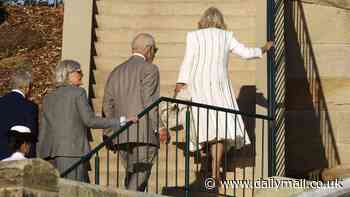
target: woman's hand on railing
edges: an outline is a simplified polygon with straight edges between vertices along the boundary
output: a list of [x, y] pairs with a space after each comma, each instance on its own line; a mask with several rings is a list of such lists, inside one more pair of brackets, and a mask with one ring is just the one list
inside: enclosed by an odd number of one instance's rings
[[167, 130], [166, 128], [160, 128], [159, 131], [159, 139], [161, 143], [168, 143], [170, 140], [170, 135]]
[[273, 41], [268, 41], [268, 43], [267, 41], [265, 45], [261, 47], [262, 53], [264, 53], [270, 50], [274, 45]]

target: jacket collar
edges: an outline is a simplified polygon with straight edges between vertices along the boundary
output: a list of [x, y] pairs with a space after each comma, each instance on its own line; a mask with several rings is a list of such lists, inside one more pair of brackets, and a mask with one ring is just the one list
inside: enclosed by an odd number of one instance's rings
[[16, 93], [20, 95], [24, 98], [25, 98], [25, 94], [23, 92], [18, 89], [14, 89], [10, 91]]

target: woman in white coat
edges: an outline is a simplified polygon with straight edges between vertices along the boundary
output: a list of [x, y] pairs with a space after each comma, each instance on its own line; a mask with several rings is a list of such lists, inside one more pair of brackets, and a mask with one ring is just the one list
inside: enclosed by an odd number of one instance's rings
[[[222, 13], [217, 8], [211, 7], [204, 12], [204, 14], [198, 24], [199, 30], [194, 31], [187, 33], [187, 39], [185, 56], [181, 66], [175, 90], [177, 93], [186, 86], [192, 97], [192, 101], [226, 108], [230, 109], [239, 110], [231, 84], [228, 67], [229, 57], [229, 53], [234, 53], [245, 59], [261, 58], [263, 54], [271, 48], [273, 43], [268, 41], [262, 48], [249, 48], [238, 42], [232, 32], [226, 31], [226, 27]], [[227, 116], [227, 139], [225, 124], [226, 118], [224, 113], [219, 113], [218, 120], [218, 128], [216, 126], [216, 112], [210, 110], [209, 117], [208, 136], [207, 133], [207, 111], [204, 109], [199, 112], [199, 125], [195, 125], [199, 133], [198, 137], [200, 145], [205, 145], [208, 141], [211, 150], [212, 164], [212, 177], [218, 180], [220, 178], [219, 169], [223, 155], [224, 149], [224, 140], [230, 146], [234, 145], [238, 148], [251, 143], [246, 133], [241, 116], [236, 116], [233, 114]], [[197, 110], [193, 110], [193, 117], [197, 123]]]

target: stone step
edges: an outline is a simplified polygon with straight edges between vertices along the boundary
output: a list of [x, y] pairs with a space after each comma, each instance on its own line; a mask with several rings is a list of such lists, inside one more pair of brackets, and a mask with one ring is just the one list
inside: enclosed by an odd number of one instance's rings
[[[246, 85], [250, 85], [255, 82], [255, 72], [251, 71], [231, 71], [229, 74], [234, 83], [235, 86], [244, 84]], [[176, 82], [178, 77], [178, 72], [176, 71], [167, 71], [165, 72], [161, 72], [160, 77], [160, 85], [175, 85]], [[104, 71], [95, 71], [95, 79], [96, 83], [102, 85], [101, 87], [103, 88], [105, 83], [108, 78], [109, 72], [105, 73]]]
[[[255, 83], [255, 72], [245, 72], [241, 71], [243, 72], [231, 72], [230, 74], [231, 80], [232, 78], [233, 83], [232, 83], [234, 91], [236, 95], [237, 96], [241, 87], [245, 85], [254, 85]], [[99, 114], [101, 113], [102, 105], [102, 100], [103, 90], [105, 85], [104, 84], [107, 79], [107, 75], [103, 76], [99, 76], [98, 73], [95, 77], [95, 82], [100, 85], [95, 85], [94, 92], [95, 90], [95, 97], [92, 101], [94, 108], [96, 113]], [[171, 97], [173, 94], [173, 92], [177, 77], [177, 74], [172, 74], [174, 75], [168, 74], [170, 75], [162, 75], [161, 78], [161, 83], [160, 88], [161, 90], [160, 95], [163, 96]]]
[[[158, 167], [158, 178], [161, 179], [165, 179], [167, 173], [168, 175], [168, 180], [175, 180], [175, 176], [173, 176], [177, 174], [179, 175], [184, 175], [185, 173], [185, 168], [184, 164], [178, 166], [178, 170], [176, 170], [174, 162], [169, 162], [168, 171], [166, 171], [165, 167], [166, 163], [164, 158], [163, 162], [160, 158], [159, 160]], [[247, 167], [244, 169], [240, 168], [236, 168], [235, 172], [231, 172], [231, 171], [226, 173], [226, 179], [229, 180], [253, 180], [253, 168], [251, 167]], [[110, 177], [114, 177], [116, 180], [117, 174], [119, 174], [119, 178], [123, 177], [125, 174], [125, 169], [121, 162], [119, 164], [119, 170], [117, 170], [118, 166], [116, 161], [114, 162], [110, 162], [110, 167], [109, 171], [107, 170], [106, 163], [101, 162], [100, 165], [100, 175], [105, 175], [106, 178], [107, 176], [107, 172], [111, 173], [110, 174]], [[196, 164], [194, 164], [193, 160], [190, 160], [190, 171], [189, 171], [191, 175], [195, 175], [195, 174], [200, 172], [198, 170], [197, 172]], [[156, 178], [157, 172], [157, 165], [155, 161], [152, 170], [153, 174], [152, 175], [153, 178]], [[95, 167], [94, 162], [90, 162], [92, 170], [95, 170]], [[181, 176], [177, 177], [181, 180]], [[255, 179], [259, 179], [256, 176]], [[199, 168], [200, 170], [200, 166], [199, 164]]]
[[[143, 32], [149, 33], [153, 35], [155, 39], [157, 44], [164, 43], [185, 43], [186, 39], [187, 32], [192, 31], [196, 28], [192, 26], [192, 28], [184, 30], [173, 30], [169, 31], [168, 29], [163, 29], [147, 28], [140, 30], [141, 29], [122, 28], [108, 29], [96, 28], [96, 34], [99, 42], [123, 42], [129, 44], [129, 49], [131, 43], [133, 39], [138, 33]], [[242, 27], [230, 28], [228, 30], [233, 32], [236, 39], [243, 43], [255, 43], [255, 32], [251, 28], [247, 28], [244, 26], [240, 26]]]
[[[160, 87], [160, 91], [162, 96], [172, 97], [174, 93], [174, 91], [175, 85], [173, 84], [169, 85], [161, 85]], [[101, 87], [96, 85], [94, 88], [94, 93], [96, 98], [103, 98], [104, 92], [104, 87]], [[97, 109], [97, 111], [101, 111], [99, 110]]]
[[[204, 3], [204, 2], [209, 3], [232, 3], [232, 0], [130, 0], [127, 2], [143, 3], [147, 2], [151, 2], [164, 3], [164, 2], [169, 3], [176, 3], [174, 2], [181, 3], [189, 3], [193, 2], [193, 3], [197, 2]], [[98, 0], [101, 1], [106, 2], [121, 3], [125, 3], [125, 0]], [[237, 4], [239, 4], [246, 1], [253, 1], [251, 0], [236, 0], [237, 2]]]
[[[107, 58], [118, 57], [124, 57], [124, 62], [129, 57], [131, 52], [130, 45], [129, 43], [121, 43], [115, 42], [117, 43], [105, 42], [96, 42], [95, 45], [97, 51], [97, 55], [98, 57], [102, 57], [103, 59]], [[186, 44], [184, 43], [160, 43], [162, 44], [157, 44], [158, 52], [156, 55], [155, 61], [159, 61], [156, 59], [161, 58], [173, 59], [178, 58], [181, 62], [184, 56]], [[255, 43], [246, 43], [245, 42], [246, 46], [253, 47]], [[248, 62], [245, 60], [239, 59], [242, 61]]]
[[[107, 57], [95, 56], [94, 59], [96, 66], [96, 71], [99, 71], [110, 72], [118, 65], [126, 61], [129, 57], [123, 57], [117, 56]], [[172, 71], [179, 71], [181, 65], [183, 60], [183, 58], [167, 57], [156, 57], [154, 60], [154, 64], [158, 65], [161, 75], [163, 72]], [[229, 66], [229, 71], [250, 71], [255, 72], [256, 70], [256, 66], [255, 61], [247, 61], [239, 58], [235, 55], [231, 55]]]
[[254, 8], [253, 1], [249, 0], [240, 0], [240, 3], [225, 2], [219, 3], [200, 1], [195, 2], [191, 1], [183, 2], [173, 1], [172, 3], [166, 2], [158, 2], [146, 1], [142, 2], [128, 1], [115, 3], [114, 1], [97, 1], [98, 13], [108, 15], [147, 15], [145, 16], [152, 15], [197, 15], [202, 14], [205, 10], [211, 6], [215, 6], [223, 12], [225, 16], [254, 16], [256, 12]]
[[[120, 16], [120, 17], [112, 15], [96, 15], [97, 24], [99, 28], [103, 29], [120, 28], [129, 28], [141, 30], [149, 28], [164, 29], [168, 29], [169, 31], [174, 30], [179, 30], [196, 29], [200, 16], [183, 16], [179, 15], [175, 16], [164, 15], [166, 16], [148, 15], [147, 17], [141, 16], [128, 16], [126, 21], [124, 17]], [[239, 18], [231, 17], [227, 17], [226, 21], [228, 28], [233, 28], [244, 27], [250, 29], [255, 28], [255, 17], [251, 16], [248, 16]]]
[[[95, 45], [97, 52], [97, 56], [110, 57], [117, 56], [126, 57], [130, 56], [130, 52], [131, 48], [129, 43], [120, 43], [100, 42], [96, 42]], [[183, 43], [165, 43], [163, 44], [158, 44], [157, 46], [159, 50], [156, 56], [171, 58], [172, 57], [182, 58], [184, 56], [185, 44]]]
[[[148, 186], [147, 191], [154, 193], [163, 191], [167, 187], [169, 196], [175, 190], [176, 192], [176, 187], [183, 187], [185, 183], [185, 173], [183, 172], [178, 173], [172, 172], [168, 172], [167, 178], [164, 173], [158, 171], [158, 179], [155, 169], [153, 169], [150, 177]], [[124, 188], [124, 182], [125, 172], [120, 172], [118, 173], [114, 171], [109, 173], [110, 174], [107, 186], [107, 176], [101, 172], [100, 177], [100, 184], [109, 187], [115, 187]], [[199, 192], [200, 191], [205, 191], [204, 184], [205, 178], [199, 174], [192, 171], [190, 173], [190, 183], [191, 191]], [[251, 196], [252, 190], [248, 188], [244, 189], [240, 188], [233, 189], [232, 187], [227, 187], [226, 192], [223, 186], [219, 188], [219, 194], [226, 194], [226, 196], [238, 196], [236, 195], [245, 196]], [[94, 174], [90, 173], [91, 180], [94, 182]], [[233, 180], [234, 177], [227, 176], [227, 180]], [[252, 178], [247, 176], [245, 180], [252, 180]], [[178, 177], [177, 182], [175, 177]]]
[[[350, 109], [350, 79], [342, 78], [332, 78], [322, 77], [320, 82], [322, 86], [322, 92], [324, 96], [323, 100], [327, 103], [327, 107], [329, 111], [346, 111]], [[309, 84], [305, 78], [292, 78], [288, 80], [290, 85], [288, 90], [290, 91], [289, 95], [289, 110], [313, 110], [313, 105], [310, 104], [314, 101], [315, 102], [321, 100], [321, 91], [316, 92], [314, 88], [312, 98], [310, 96]], [[311, 84], [315, 86], [313, 87], [318, 87], [319, 83], [317, 85], [316, 80], [311, 80]], [[298, 87], [300, 88], [293, 88]]]
[[[232, 71], [229, 73], [233, 83], [233, 87], [237, 90], [242, 85], [250, 85], [255, 83], [255, 72], [253, 71]], [[172, 85], [174, 86], [177, 80], [178, 76], [178, 72], [176, 71], [165, 71], [160, 73], [160, 80], [161, 86], [165, 86], [164, 85], [168, 87]], [[97, 71], [94, 71], [95, 75], [95, 79], [97, 86], [97, 88], [101, 88], [104, 89], [105, 84], [108, 78], [110, 72], [100, 71], [95, 70]], [[101, 90], [98, 90], [100, 96], [102, 94]]]
[[[255, 71], [232, 71], [229, 73], [232, 80], [232, 84], [234, 91], [237, 96], [242, 86], [255, 84]], [[103, 100], [105, 81], [107, 80], [108, 74], [104, 74], [101, 72], [95, 71], [95, 80], [97, 84], [93, 86], [94, 93], [95, 97], [92, 101], [96, 113], [99, 114], [101, 113], [102, 105], [102, 98]], [[161, 72], [161, 76], [160, 95], [167, 97], [173, 97], [174, 93], [174, 89], [177, 78], [177, 71], [171, 72]]]

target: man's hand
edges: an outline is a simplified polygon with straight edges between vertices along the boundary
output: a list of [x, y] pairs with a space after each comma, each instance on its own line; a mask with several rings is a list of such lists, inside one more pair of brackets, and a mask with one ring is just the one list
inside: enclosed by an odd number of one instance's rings
[[137, 123], [138, 119], [137, 117], [129, 117], [127, 120], [127, 122]]
[[159, 131], [159, 139], [161, 143], [168, 143], [170, 140], [170, 135], [166, 128], [160, 128]]
[[103, 135], [103, 142], [105, 142], [106, 146], [107, 149], [113, 151], [115, 153], [116, 151], [113, 141], [110, 139], [108, 135], [104, 134]]
[[185, 86], [186, 84], [181, 83], [177, 83], [175, 88], [175, 92], [177, 93], [181, 91]]

